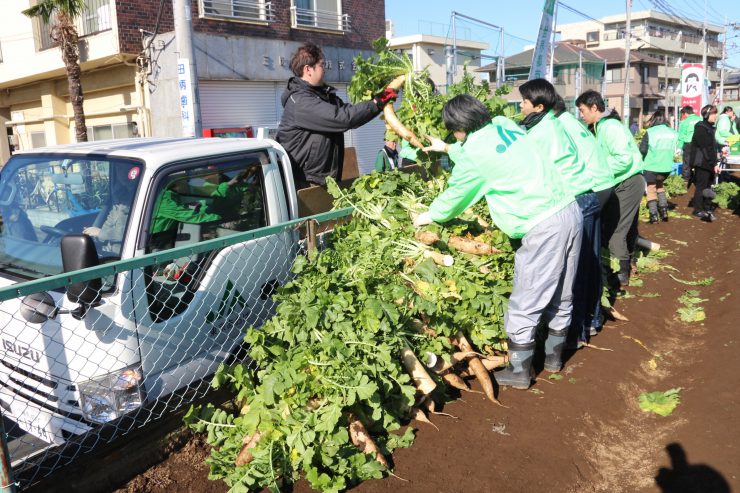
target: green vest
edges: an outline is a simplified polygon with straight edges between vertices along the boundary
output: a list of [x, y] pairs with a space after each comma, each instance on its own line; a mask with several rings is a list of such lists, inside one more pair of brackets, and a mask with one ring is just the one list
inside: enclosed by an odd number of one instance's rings
[[592, 191], [593, 185], [593, 178], [586, 170], [586, 165], [575, 144], [559, 120], [555, 117], [553, 112], [549, 111], [538, 123], [526, 133], [535, 147], [558, 168], [570, 193], [575, 196]]
[[661, 173], [668, 173], [672, 172], [675, 153], [678, 142], [678, 133], [666, 124], [661, 124], [647, 129], [648, 141], [648, 150], [643, 162], [643, 170]]
[[613, 185], [617, 185], [642, 171], [642, 157], [633, 136], [627, 127], [619, 120], [612, 118], [602, 118], [596, 124], [596, 138], [602, 153], [614, 176]]
[[734, 120], [731, 120], [727, 114], [722, 114], [717, 117], [716, 123], [715, 140], [720, 144], [726, 144], [727, 138], [731, 135], [737, 134], [737, 131]]
[[693, 136], [695, 124], [702, 120], [700, 116], [693, 114], [689, 114], [685, 119], [680, 122], [678, 131], [679, 137], [679, 147], [683, 147], [683, 145], [691, 143]]
[[612, 172], [602, 155], [594, 135], [577, 119], [571, 113], [563, 112], [558, 118], [565, 130], [577, 147], [579, 156], [581, 156], [585, 163], [587, 172], [590, 174], [593, 181], [593, 191], [597, 192], [608, 188], [612, 186], [614, 179]]
[[495, 117], [490, 124], [468, 135], [465, 143], [456, 143], [449, 146], [449, 157], [455, 164], [448, 182], [448, 187], [431, 204], [429, 210], [432, 221], [443, 223], [457, 216], [484, 197], [487, 201], [492, 219], [501, 230], [512, 238], [521, 238], [534, 226], [571, 203], [575, 199], [565, 186], [561, 173], [541, 156], [530, 138], [512, 121], [504, 117]]

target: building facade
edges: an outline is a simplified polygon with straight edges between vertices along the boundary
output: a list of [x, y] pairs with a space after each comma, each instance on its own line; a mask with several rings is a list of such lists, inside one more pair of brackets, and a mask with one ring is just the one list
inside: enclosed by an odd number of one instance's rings
[[[280, 96], [291, 73], [289, 67], [290, 56], [302, 42], [312, 41], [323, 47], [326, 57], [326, 78], [346, 101], [346, 85], [353, 75], [353, 57], [370, 52], [373, 41], [385, 34], [384, 3], [355, 0], [192, 0], [193, 43], [199, 84], [201, 117], [203, 128], [241, 128], [257, 126], [276, 127], [282, 113]], [[87, 8], [78, 25], [86, 118], [90, 140], [134, 136], [179, 136], [182, 129], [172, 2], [136, 2], [132, 0], [86, 0]], [[4, 56], [0, 64], [0, 121], [7, 129], [9, 137], [0, 143], [0, 163], [4, 163], [14, 147], [24, 149], [74, 141], [74, 125], [64, 69], [58, 48], [51, 45], [42, 22], [26, 18], [21, 12], [29, 6], [28, 0], [6, 0], [5, 15], [0, 20], [0, 47]], [[369, 168], [383, 142], [384, 124], [376, 121], [346, 135], [346, 145], [356, 147], [361, 168]]]
[[[658, 88], [660, 92], [672, 92], [678, 87], [683, 63], [701, 63], [706, 49], [708, 71], [707, 75], [712, 85], [718, 84], [720, 77], [721, 62], [723, 54], [723, 45], [720, 38], [725, 31], [724, 27], [706, 23], [706, 41], [703, 36], [704, 24], [699, 20], [689, 20], [650, 10], [631, 13], [631, 49], [655, 61], [657, 66]], [[604, 17], [595, 21], [591, 20], [577, 23], [561, 24], [556, 27], [562, 39], [581, 40], [586, 48], [597, 50], [625, 48], [626, 13]]]

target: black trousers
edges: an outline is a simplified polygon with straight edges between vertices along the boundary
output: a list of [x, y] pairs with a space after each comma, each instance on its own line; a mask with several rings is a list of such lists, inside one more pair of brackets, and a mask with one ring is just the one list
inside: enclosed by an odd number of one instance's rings
[[683, 178], [688, 181], [691, 176], [691, 160], [692, 146], [689, 142], [683, 145], [683, 151], [682, 174]]
[[711, 210], [711, 205], [712, 201], [704, 196], [704, 191], [710, 188], [714, 180], [714, 171], [703, 168], [696, 167], [694, 171], [694, 176], [695, 192], [692, 203], [694, 208], [694, 212], [708, 211]]

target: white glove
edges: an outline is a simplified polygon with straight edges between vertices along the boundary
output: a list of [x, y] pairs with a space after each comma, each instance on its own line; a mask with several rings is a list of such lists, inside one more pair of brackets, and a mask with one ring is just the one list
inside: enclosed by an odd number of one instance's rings
[[433, 151], [434, 152], [440, 152], [447, 153], [448, 147], [446, 143], [440, 139], [427, 135], [426, 138], [430, 143], [431, 145], [422, 149], [425, 152]]
[[431, 224], [433, 221], [430, 216], [429, 212], [423, 212], [415, 217], [413, 221], [414, 228], [415, 227], [420, 227], [426, 225]]

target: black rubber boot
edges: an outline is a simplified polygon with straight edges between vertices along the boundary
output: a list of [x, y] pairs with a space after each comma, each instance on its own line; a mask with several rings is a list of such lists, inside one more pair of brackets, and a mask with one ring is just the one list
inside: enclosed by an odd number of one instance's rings
[[659, 222], [657, 200], [651, 200], [647, 202], [647, 206], [649, 213], [649, 223], [654, 224]]
[[556, 373], [560, 371], [563, 365], [562, 358], [562, 354], [566, 344], [567, 333], [567, 329], [558, 331], [549, 328], [548, 332], [548, 336], [545, 342], [545, 352], [544, 369], [549, 372]]
[[660, 217], [663, 222], [668, 222], [668, 212], [669, 208], [666, 193], [664, 192], [660, 192], [656, 195], [658, 195], [658, 209]]
[[618, 280], [621, 288], [624, 288], [628, 286], [631, 272], [631, 266], [630, 259], [626, 259], [622, 260], [620, 258], [619, 262], [620, 266], [617, 275]]
[[518, 389], [528, 389], [534, 376], [532, 366], [535, 348], [535, 342], [523, 344], [517, 344], [509, 340], [508, 345], [509, 364], [506, 368], [494, 374], [495, 379], [500, 386], [509, 386]]
[[660, 217], [663, 222], [668, 222], [669, 218], [668, 213], [668, 208], [667, 206], [665, 207], [659, 207], [659, 211]]

